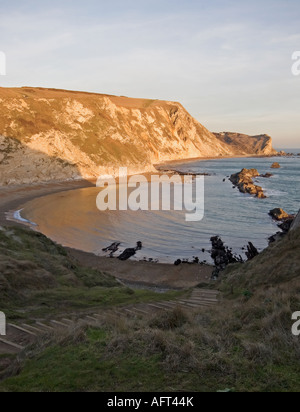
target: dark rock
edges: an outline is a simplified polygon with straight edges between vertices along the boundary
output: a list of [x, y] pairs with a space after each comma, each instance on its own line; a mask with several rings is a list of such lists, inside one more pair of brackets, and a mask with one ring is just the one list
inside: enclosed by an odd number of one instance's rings
[[231, 263], [235, 263], [239, 262], [242, 263], [243, 261], [241, 257], [237, 257], [233, 255], [232, 250], [225, 246], [223, 242], [219, 236], [215, 236], [210, 239], [212, 246], [211, 256], [214, 261], [215, 267], [215, 269], [212, 276], [213, 278], [217, 278], [218, 277], [220, 272], [224, 270], [227, 266], [227, 265]]
[[290, 218], [292, 219], [287, 219], [282, 223], [277, 226], [284, 232], [282, 233], [288, 233], [294, 221], [294, 218]]
[[252, 242], [249, 242], [248, 247], [247, 245], [247, 250], [246, 255], [248, 259], [248, 261], [254, 259], [257, 255], [258, 257], [259, 253], [257, 249], [255, 247]]
[[287, 156], [287, 153], [285, 151], [281, 151], [276, 155], [279, 157], [283, 157]]
[[276, 234], [270, 237], [269, 237], [268, 241], [269, 239], [269, 244], [276, 242], [279, 240], [280, 240], [286, 235], [282, 232], [277, 232]]
[[136, 251], [137, 250], [133, 248], [129, 248], [125, 250], [118, 258], [119, 260], [124, 261], [128, 260], [130, 258], [135, 255]]
[[121, 243], [115, 242], [106, 248], [102, 249], [103, 253], [104, 252], [110, 251], [113, 252], [113, 253], [117, 251]]
[[136, 251], [138, 251], [142, 250], [143, 244], [142, 246], [142, 242], [138, 241], [140, 242], [137, 242]]
[[280, 222], [281, 222], [278, 226], [282, 231], [283, 232], [278, 232], [274, 235], [269, 238], [269, 243], [273, 243], [281, 239], [288, 233], [292, 226], [295, 219], [295, 215], [290, 215], [280, 208], [275, 208], [269, 212], [269, 214], [275, 221]]
[[270, 178], [274, 176], [272, 173], [265, 173], [267, 174], [260, 175], [260, 177], [265, 178]]
[[287, 213], [281, 208], [275, 208], [269, 212], [269, 214], [274, 220], [279, 221], [284, 221], [288, 219], [292, 219], [295, 217], [292, 215], [290, 215]]
[[182, 263], [183, 262], [179, 259], [175, 261], [174, 265], [177, 266], [181, 265]]

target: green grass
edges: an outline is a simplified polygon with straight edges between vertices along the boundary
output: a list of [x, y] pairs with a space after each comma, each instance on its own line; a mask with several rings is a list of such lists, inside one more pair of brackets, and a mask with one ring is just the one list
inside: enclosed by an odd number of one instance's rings
[[107, 308], [135, 303], [173, 299], [182, 294], [177, 292], [171, 292], [162, 295], [146, 290], [139, 290], [135, 291], [122, 286], [118, 281], [107, 273], [79, 265], [74, 259], [69, 256], [64, 248], [56, 244], [41, 234], [29, 230], [15, 227], [0, 230], [0, 307], [11, 321], [25, 320], [29, 321], [38, 318], [50, 317], [71, 312], [86, 312], [98, 308]]
[[[215, 286], [223, 291], [221, 304], [212, 308], [204, 308], [195, 312], [185, 312], [177, 308], [170, 312], [131, 320], [108, 317], [92, 328], [79, 327], [73, 330], [59, 331], [53, 336], [43, 337], [13, 362], [2, 377], [7, 378], [0, 383], [0, 391], [116, 391], [183, 391], [290, 392], [300, 392], [300, 350], [299, 339], [291, 334], [291, 314], [300, 309], [300, 281], [298, 272], [299, 246], [299, 230], [284, 240], [274, 245], [248, 264], [231, 266]], [[18, 312], [20, 316], [46, 316], [47, 312], [60, 313], [73, 311], [77, 313], [91, 311], [97, 307], [107, 308], [132, 303], [174, 298], [176, 293], [158, 295], [148, 291], [135, 291], [113, 284], [114, 280], [107, 275], [77, 267], [70, 268], [69, 258], [41, 237], [37, 246], [53, 254], [53, 264], [58, 264], [62, 271], [54, 279], [56, 284], [50, 288], [36, 288], [27, 296], [20, 294], [19, 299], [23, 299], [22, 313]], [[66, 285], [63, 267], [72, 272], [74, 285]], [[107, 282], [106, 286], [96, 284], [98, 279]], [[7, 360], [0, 358], [0, 365]]]
[[[149, 325], [162, 322], [159, 315], [154, 319], [129, 321], [125, 320], [115, 321], [107, 320], [97, 327], [74, 331], [70, 334], [63, 333], [52, 338], [52, 342], [40, 342], [34, 347], [27, 349], [26, 360], [16, 364], [22, 370], [17, 376], [13, 376], [0, 383], [0, 392], [33, 392], [37, 391], [48, 392], [72, 392], [85, 391], [110, 392], [175, 391], [216, 392], [228, 389], [238, 392], [277, 392], [299, 391], [299, 364], [298, 360], [279, 352], [272, 358], [259, 347], [256, 340], [250, 348], [249, 335], [245, 334], [247, 326], [240, 335], [231, 332], [231, 336], [226, 336], [226, 331], [221, 330], [218, 337], [217, 330], [225, 319], [208, 330], [199, 325], [198, 315], [187, 316], [186, 322], [173, 330], [159, 330]], [[207, 311], [206, 316], [211, 317], [214, 313]], [[270, 350], [274, 350], [274, 345], [270, 344]], [[232, 319], [228, 328], [231, 329]]]

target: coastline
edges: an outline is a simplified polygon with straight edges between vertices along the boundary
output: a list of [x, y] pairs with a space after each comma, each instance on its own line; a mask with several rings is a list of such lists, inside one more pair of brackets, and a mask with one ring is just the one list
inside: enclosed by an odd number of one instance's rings
[[[53, 194], [91, 187], [95, 187], [96, 183], [96, 180], [88, 180], [82, 179], [80, 180], [56, 181], [23, 185], [0, 186], [0, 225], [9, 225], [10, 221], [15, 224], [19, 224], [24, 226], [25, 222], [21, 223], [21, 221], [15, 220], [11, 216], [11, 219], [7, 221], [6, 214], [16, 212], [21, 210], [23, 205], [28, 202], [38, 198]], [[272, 155], [238, 155], [232, 156], [208, 157], [192, 158], [186, 159], [166, 161], [160, 164], [154, 164], [153, 166], [157, 171], [158, 174], [162, 172], [159, 168], [167, 167], [169, 165], [177, 165], [196, 162], [198, 161], [217, 160], [227, 159], [250, 158], [262, 158], [277, 157]], [[148, 177], [152, 174], [146, 169], [142, 174]]]
[[[71, 248], [67, 248], [70, 254], [76, 258], [80, 263], [87, 266], [91, 266], [100, 270], [108, 272], [120, 280], [125, 282], [153, 287], [167, 287], [176, 288], [193, 287], [202, 282], [209, 282], [213, 270], [213, 266], [187, 265], [180, 265], [178, 268], [171, 264], [157, 264], [146, 262], [129, 261], [121, 262], [117, 259], [110, 259], [106, 257], [99, 257], [93, 254]], [[14, 186], [4, 187], [0, 188], [0, 225], [7, 226], [17, 225], [22, 227], [27, 226], [34, 230], [34, 225], [30, 222], [26, 222], [15, 218], [18, 211], [29, 201], [49, 195], [91, 187], [95, 187], [96, 181], [81, 180], [77, 181], [53, 182], [30, 185]], [[185, 159], [178, 161], [163, 162], [160, 167], [168, 168], [168, 165], [177, 165], [191, 163], [198, 161], [232, 159], [263, 158], [271, 158], [275, 156], [240, 155], [236, 156], [190, 159]], [[155, 165], [158, 174], [163, 173], [159, 169], [158, 165]], [[149, 171], [144, 174], [149, 176]]]
[[[22, 222], [12, 218], [14, 213], [21, 210], [23, 205], [32, 200], [52, 194], [86, 188], [95, 186], [95, 183], [85, 180], [81, 180], [77, 181], [53, 182], [36, 184], [32, 185], [10, 186], [0, 188], [0, 225], [4, 226], [15, 225], [17, 224], [23, 226], [25, 222], [23, 224]], [[11, 219], [7, 220], [7, 214], [11, 214]]]
[[[99, 257], [93, 254], [70, 248], [65, 248], [79, 263], [85, 266], [91, 267], [110, 274], [119, 280], [132, 285], [136, 285], [148, 287], [182, 289], [195, 287], [201, 283], [209, 283], [211, 278], [213, 266], [185, 265], [175, 266], [171, 264], [165, 264], [144, 262], [128, 261], [122, 262], [117, 259], [112, 259], [105, 257]], [[55, 182], [41, 184], [5, 187], [0, 189], [0, 226], [10, 226], [29, 227], [33, 229], [31, 224], [18, 220], [14, 219], [13, 214], [21, 210], [23, 205], [32, 200], [53, 194], [91, 187], [95, 187], [95, 182], [84, 180], [79, 181]]]
[[214, 160], [235, 159], [259, 158], [270, 158], [274, 157], [278, 158], [278, 155], [273, 154], [269, 155], [246, 154], [244, 155], [233, 155], [214, 157], [202, 157], [192, 158], [177, 160], [172, 160], [157, 164], [154, 164], [154, 166], [159, 172], [160, 168], [162, 168], [171, 165], [169, 166], [174, 165], [174, 166], [184, 164], [192, 163], [202, 161]]

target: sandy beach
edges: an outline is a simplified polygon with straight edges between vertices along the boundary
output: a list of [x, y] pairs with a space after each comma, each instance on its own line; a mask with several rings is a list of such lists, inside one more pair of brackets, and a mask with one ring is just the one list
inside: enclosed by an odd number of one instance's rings
[[[78, 260], [81, 264], [95, 268], [108, 273], [119, 279], [132, 285], [136, 284], [153, 287], [170, 288], [178, 289], [185, 288], [190, 288], [204, 282], [209, 282], [212, 272], [212, 266], [205, 266], [184, 264], [179, 266], [142, 262], [128, 261], [122, 262], [117, 259], [113, 259], [104, 257], [97, 257], [96, 255], [69, 248], [68, 252]], [[28, 202], [34, 199], [52, 194], [96, 186], [91, 182], [85, 181], [77, 181], [50, 183], [45, 184], [4, 187], [0, 188], [0, 225], [7, 226], [22, 225], [20, 222], [7, 220], [6, 214], [21, 209]]]

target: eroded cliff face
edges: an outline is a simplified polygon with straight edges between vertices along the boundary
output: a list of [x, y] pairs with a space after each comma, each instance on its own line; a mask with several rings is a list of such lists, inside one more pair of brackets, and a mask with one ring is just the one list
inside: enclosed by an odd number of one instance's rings
[[273, 148], [272, 143], [272, 138], [265, 134], [254, 136], [245, 135], [245, 134], [226, 132], [221, 133], [213, 133], [219, 141], [226, 145], [230, 145], [233, 154], [238, 155], [246, 155], [250, 154], [255, 155], [274, 155], [278, 152]]
[[96, 178], [101, 174], [118, 174], [119, 167], [128, 167], [129, 174], [154, 170], [153, 164], [171, 160], [202, 157], [227, 156], [239, 154], [270, 154], [273, 149], [271, 140], [253, 138], [253, 144], [247, 146], [246, 140], [242, 151], [237, 143], [227, 142], [210, 132], [198, 122], [178, 103], [154, 100], [135, 99], [78, 92], [32, 88], [8, 89], [0, 88], [0, 185], [32, 183], [59, 180]]

